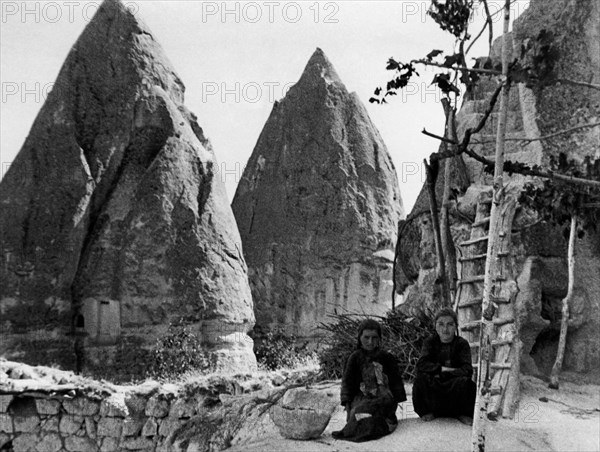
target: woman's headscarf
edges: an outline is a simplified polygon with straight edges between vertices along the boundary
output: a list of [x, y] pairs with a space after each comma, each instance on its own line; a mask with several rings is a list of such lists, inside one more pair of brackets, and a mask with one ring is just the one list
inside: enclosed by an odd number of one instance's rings
[[450, 308], [441, 308], [436, 314], [434, 319], [434, 323], [436, 323], [439, 318], [444, 317], [452, 317], [457, 327], [458, 327], [458, 319], [456, 314], [454, 310]]
[[458, 320], [457, 315], [453, 309], [449, 308], [441, 308], [436, 314], [434, 318], [434, 327], [437, 322], [438, 319], [442, 317], [450, 317], [453, 319], [456, 326], [456, 334], [458, 334]]

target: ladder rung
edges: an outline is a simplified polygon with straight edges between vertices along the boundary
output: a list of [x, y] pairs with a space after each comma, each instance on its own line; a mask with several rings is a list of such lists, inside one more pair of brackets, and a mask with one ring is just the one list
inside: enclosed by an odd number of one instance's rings
[[458, 308], [468, 308], [468, 307], [480, 305], [482, 302], [482, 298], [476, 298], [468, 300], [467, 300], [463, 302], [458, 305]]
[[460, 243], [459, 245], [462, 246], [468, 246], [474, 244], [480, 243], [488, 240], [488, 236], [483, 236], [481, 237], [480, 237], [468, 240]]
[[463, 257], [459, 258], [459, 260], [460, 262], [471, 261], [475, 260], [484, 259], [487, 257], [487, 253], [483, 253], [485, 254], [479, 254], [467, 257]]
[[482, 218], [482, 219], [475, 222], [470, 226], [472, 227], [476, 227], [483, 226], [487, 224], [489, 224], [490, 220], [491, 217], [487, 216], [489, 217]]
[[[476, 276], [467, 277], [463, 279], [457, 281], [459, 285], [460, 284], [465, 284], [479, 282], [483, 282], [485, 277], [485, 275], [474, 275]], [[494, 280], [495, 281], [502, 281], [506, 280], [506, 277], [502, 275], [498, 275]]]
[[467, 284], [476, 282], [480, 282], [484, 281], [484, 275], [475, 275], [477, 276], [467, 277], [465, 278], [457, 281], [458, 284]]
[[494, 396], [495, 395], [501, 395], [502, 393], [502, 386], [491, 386], [490, 391], [490, 395]]
[[[465, 325], [460, 326], [460, 329], [464, 331], [474, 329], [480, 327], [481, 323], [481, 320], [475, 320], [477, 321], [473, 321], [463, 324]], [[492, 322], [494, 326], [500, 326], [514, 322], [514, 318], [503, 318], [499, 319], [493, 319], [493, 321]]]
[[[490, 366], [493, 369], [509, 369], [512, 367], [511, 363], [491, 363]], [[475, 363], [471, 365], [474, 367], [477, 368], [479, 367], [479, 363]]]
[[[475, 260], [484, 259], [487, 257], [487, 253], [481, 253], [483, 254], [472, 255], [474, 256], [463, 257], [459, 258], [459, 261], [463, 262], [467, 261], [471, 261]], [[510, 254], [509, 253], [504, 251], [502, 252], [498, 252], [498, 257], [506, 257]]]
[[470, 322], [460, 326], [460, 328], [462, 331], [466, 331], [474, 329], [480, 326], [481, 321], [480, 320], [476, 320], [478, 321]]
[[[497, 341], [493, 341], [492, 340], [491, 345], [495, 347], [496, 346], [508, 345], [512, 344], [512, 340], [499, 340]], [[468, 344], [474, 348], [479, 348], [480, 344], [480, 342], [473, 342]]]
[[[464, 301], [464, 302], [459, 304], [458, 307], [460, 308], [464, 308], [476, 305], [480, 305], [483, 301], [482, 298], [475, 298]], [[490, 301], [497, 304], [506, 304], [510, 303], [510, 299], [504, 298], [492, 298]]]
[[493, 324], [496, 326], [502, 326], [507, 324], [514, 323], [514, 318], [501, 318], [499, 319], [495, 319], [493, 320]]

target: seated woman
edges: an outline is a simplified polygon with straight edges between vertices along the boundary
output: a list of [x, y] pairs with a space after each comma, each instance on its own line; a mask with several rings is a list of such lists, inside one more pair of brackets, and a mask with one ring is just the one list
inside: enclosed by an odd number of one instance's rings
[[456, 417], [465, 424], [472, 425], [476, 393], [476, 385], [471, 379], [473, 372], [471, 361], [471, 353], [469, 343], [463, 338], [457, 336], [457, 317], [454, 311], [446, 308], [439, 311], [435, 317], [435, 325], [436, 333], [425, 340], [416, 368], [417, 373], [413, 386], [413, 404], [415, 412], [425, 421], [429, 421], [437, 417]]
[[359, 327], [357, 349], [350, 356], [347, 361], [342, 379], [341, 394], [341, 402], [347, 413], [347, 423], [343, 429], [331, 434], [336, 438], [359, 442], [376, 439], [394, 431], [398, 422], [395, 413], [397, 408], [397, 404], [406, 400], [406, 396], [400, 372], [395, 357], [389, 353], [381, 349], [382, 333], [380, 325], [374, 320], [369, 319], [362, 322]]

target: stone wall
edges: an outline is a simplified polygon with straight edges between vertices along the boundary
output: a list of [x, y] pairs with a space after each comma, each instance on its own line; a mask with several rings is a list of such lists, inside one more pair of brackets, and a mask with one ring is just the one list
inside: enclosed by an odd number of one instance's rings
[[[291, 390], [306, 378], [306, 373], [275, 373], [259, 378], [244, 374], [226, 377], [216, 375], [205, 380], [200, 384], [161, 384], [152, 381], [136, 386], [115, 386], [105, 382], [100, 383], [76, 376], [71, 373], [43, 367], [33, 367], [14, 362], [0, 361], [0, 450], [51, 452], [66, 451], [73, 452], [221, 450], [234, 445], [241, 445], [257, 439], [260, 435], [294, 431], [297, 439], [306, 439], [320, 435], [325, 428], [339, 400], [337, 385], [310, 389], [306, 384]], [[315, 426], [320, 427], [320, 431], [315, 432]]]
[[108, 399], [103, 400], [85, 393], [73, 392], [51, 394], [43, 392], [29, 391], [20, 394], [0, 395], [0, 444], [5, 447], [10, 442], [15, 451], [58, 451], [62, 450], [87, 452], [96, 450], [105, 451], [130, 450], [167, 450], [166, 440], [170, 433], [193, 414], [191, 407], [181, 403], [177, 404], [173, 403], [174, 395], [158, 391], [145, 394], [129, 394], [125, 397], [121, 406]]

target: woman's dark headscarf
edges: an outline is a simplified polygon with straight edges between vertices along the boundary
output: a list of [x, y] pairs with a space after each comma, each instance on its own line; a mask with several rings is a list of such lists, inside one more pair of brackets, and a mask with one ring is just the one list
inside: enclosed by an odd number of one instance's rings
[[365, 319], [359, 326], [357, 340], [357, 348], [360, 349], [361, 345], [360, 339], [364, 330], [375, 330], [379, 337], [381, 341], [382, 337], [382, 330], [380, 324], [376, 320], [370, 319]]
[[447, 308], [441, 308], [436, 314], [434, 318], [434, 327], [437, 322], [438, 319], [442, 317], [450, 317], [453, 319], [456, 326], [456, 333], [458, 336], [458, 320], [457, 315], [453, 309]]
[[458, 319], [456, 314], [454, 310], [449, 308], [441, 308], [436, 314], [434, 318], [434, 325], [440, 317], [452, 317], [457, 327], [458, 327]]

